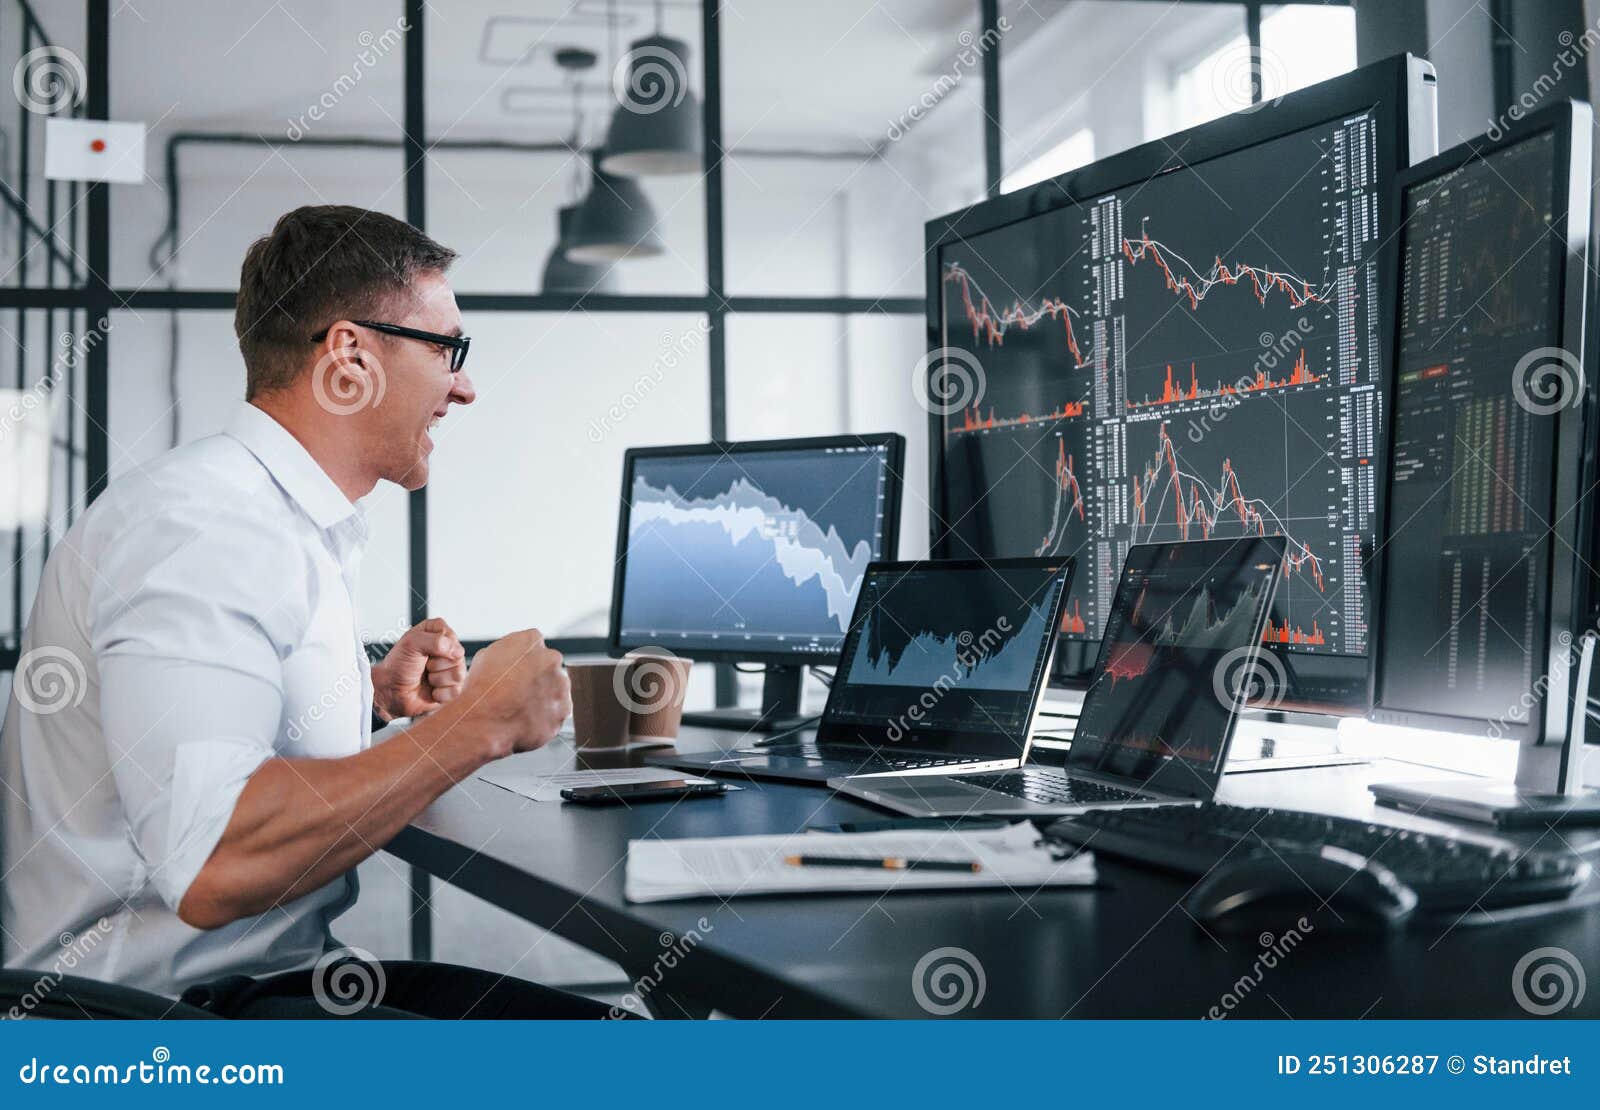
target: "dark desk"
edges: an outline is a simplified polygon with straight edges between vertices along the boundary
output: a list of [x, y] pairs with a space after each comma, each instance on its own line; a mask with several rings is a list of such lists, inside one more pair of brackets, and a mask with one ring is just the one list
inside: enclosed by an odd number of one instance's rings
[[[1208, 933], [1178, 904], [1190, 884], [1178, 878], [1101, 860], [1102, 889], [716, 899], [633, 906], [622, 897], [628, 839], [772, 833], [884, 814], [816, 788], [749, 782], [726, 798], [596, 809], [533, 802], [473, 778], [445, 795], [387, 847], [401, 860], [620, 963], [631, 977], [655, 984], [645, 998], [660, 1016], [702, 1016], [709, 1007], [739, 1017], [926, 1016], [912, 989], [913, 970], [925, 954], [943, 947], [965, 949], [981, 963], [986, 989], [980, 1005], [960, 1012], [967, 1017], [1202, 1017], [1216, 1006], [1237, 1017], [1526, 1017], [1512, 992], [1513, 968], [1530, 950], [1554, 945], [1579, 956], [1592, 980], [1600, 979], [1600, 907], [1489, 926], [1437, 928], [1391, 936], [1338, 932], [1329, 913], [1309, 915], [1312, 928], [1281, 956], [1283, 930], [1272, 938]], [[1220, 799], [1243, 804], [1273, 804], [1351, 816], [1374, 812], [1364, 786], [1371, 780], [1427, 777], [1418, 767], [1388, 764], [1227, 776]], [[513, 757], [541, 770], [571, 769], [575, 755], [569, 743], [559, 742], [541, 752]], [[685, 728], [683, 750], [726, 746], [739, 738], [734, 733]], [[1600, 1017], [1600, 982], [1591, 982], [1581, 1005], [1564, 1016]], [[1384, 821], [1421, 828], [1442, 826], [1383, 810]]]

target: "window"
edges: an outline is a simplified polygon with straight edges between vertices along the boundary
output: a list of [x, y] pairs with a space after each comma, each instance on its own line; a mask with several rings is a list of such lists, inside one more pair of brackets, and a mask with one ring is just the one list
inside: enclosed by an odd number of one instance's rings
[[1172, 80], [1169, 115], [1170, 131], [1180, 131], [1251, 106], [1253, 72], [1251, 52], [1246, 35], [1240, 34], [1228, 39], [1201, 58], [1179, 70]]
[[1258, 68], [1262, 99], [1269, 100], [1348, 71], [1356, 67], [1355, 14], [1350, 7], [1297, 4], [1264, 11], [1258, 64], [1243, 31], [1221, 42], [1200, 59], [1177, 69], [1171, 85], [1168, 120], [1172, 131], [1181, 130], [1250, 106]]
[[1080, 128], [1054, 147], [1004, 178], [1002, 184], [1002, 192], [1010, 192], [1054, 177], [1093, 162], [1095, 158], [1094, 132], [1087, 128]]
[[1262, 21], [1262, 69], [1266, 98], [1276, 97], [1352, 70], [1357, 66], [1355, 11], [1350, 7], [1298, 4], [1265, 10]]

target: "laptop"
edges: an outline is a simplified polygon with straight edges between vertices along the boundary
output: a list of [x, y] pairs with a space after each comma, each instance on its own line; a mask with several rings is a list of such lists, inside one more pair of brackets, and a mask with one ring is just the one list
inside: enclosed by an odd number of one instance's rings
[[664, 752], [646, 757], [647, 762], [686, 771], [822, 784], [833, 778], [937, 774], [1016, 768], [1024, 759], [1048, 676], [1074, 561], [1066, 557], [871, 563], [866, 570], [815, 737], [765, 741], [761, 748], [693, 754]]
[[942, 774], [913, 781], [845, 777], [829, 782], [837, 791], [906, 815], [921, 817], [1070, 815], [1092, 809], [1199, 803], [1213, 798], [1240, 710], [1251, 699], [1269, 699], [1279, 689], [1261, 648], [1277, 587], [1284, 574], [1284, 538], [1270, 537], [1141, 545], [1130, 548], [1112, 601], [1098, 659], [1064, 767], [1031, 766], [977, 774]]

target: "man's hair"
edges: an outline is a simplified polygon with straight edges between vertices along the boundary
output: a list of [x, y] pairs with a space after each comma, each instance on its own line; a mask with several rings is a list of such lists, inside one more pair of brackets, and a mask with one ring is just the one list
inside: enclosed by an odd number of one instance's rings
[[457, 254], [401, 220], [355, 206], [303, 206], [280, 217], [270, 234], [252, 243], [242, 265], [234, 326], [247, 371], [247, 399], [290, 385], [312, 349], [311, 336], [340, 319], [377, 319], [405, 307], [405, 295], [418, 274], [445, 271]]

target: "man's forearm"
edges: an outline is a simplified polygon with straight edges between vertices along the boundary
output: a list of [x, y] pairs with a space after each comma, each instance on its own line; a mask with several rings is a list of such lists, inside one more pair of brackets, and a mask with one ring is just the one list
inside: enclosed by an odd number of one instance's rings
[[499, 743], [473, 724], [459, 723], [461, 715], [446, 708], [370, 750], [340, 759], [273, 759], [263, 764], [247, 782], [219, 843], [180, 902], [179, 917], [196, 928], [215, 928], [305, 895], [347, 871], [397, 834], [419, 811], [451, 786], [503, 752]]

